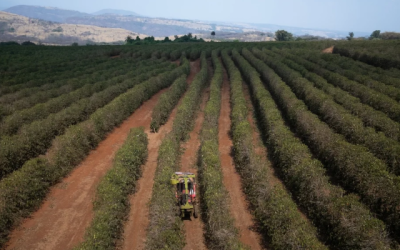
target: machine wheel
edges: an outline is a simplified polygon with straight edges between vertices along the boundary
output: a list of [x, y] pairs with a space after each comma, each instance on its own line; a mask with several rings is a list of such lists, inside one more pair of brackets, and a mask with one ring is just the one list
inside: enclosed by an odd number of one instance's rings
[[194, 218], [198, 218], [198, 211], [199, 213], [198, 205], [194, 205], [193, 208], [193, 216]]

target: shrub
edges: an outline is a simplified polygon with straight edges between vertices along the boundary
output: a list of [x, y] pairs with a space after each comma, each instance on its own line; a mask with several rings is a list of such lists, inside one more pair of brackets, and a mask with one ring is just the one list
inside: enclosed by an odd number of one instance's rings
[[351, 143], [363, 145], [379, 158], [385, 161], [390, 170], [396, 174], [400, 174], [400, 144], [395, 140], [388, 138], [381, 133], [377, 133], [374, 129], [364, 126], [363, 122], [359, 118], [354, 116], [348, 111], [340, 105], [334, 102], [333, 98], [327, 95], [321, 90], [315, 88], [313, 84], [296, 72], [281, 62], [282, 57], [276, 56], [277, 57], [265, 56], [263, 60], [271, 66], [291, 88], [298, 98], [303, 100], [309, 109], [316, 114], [333, 129], [344, 136]]
[[[274, 71], [252, 55], [248, 50], [244, 49], [243, 54], [248, 61], [261, 73], [270, 90], [277, 98], [277, 104], [262, 84], [258, 73], [235, 51], [233, 56], [246, 76], [246, 80], [250, 83], [252, 95], [255, 101], [262, 132], [268, 145], [270, 154], [284, 180], [286, 185], [306, 213], [320, 229], [326, 237], [328, 244], [340, 249], [361, 249], [373, 246], [378, 249], [390, 249], [390, 244], [384, 224], [379, 220], [360, 202], [358, 197], [352, 194], [346, 195], [344, 190], [329, 183], [329, 178], [326, 174], [323, 165], [313, 157], [309, 149], [290, 129], [285, 122], [289, 120], [291, 124], [293, 117], [285, 121], [278, 107], [282, 107], [282, 111], [286, 115], [286, 107], [292, 107], [299, 116], [308, 111], [300, 101], [293, 102], [291, 101], [295, 96]], [[326, 140], [324, 133], [314, 130], [315, 134]], [[303, 118], [306, 123], [313, 124], [312, 120]]]
[[201, 54], [201, 70], [194, 78], [178, 109], [173, 125], [172, 131], [168, 134], [162, 142], [159, 151], [156, 173], [150, 205], [150, 222], [147, 235], [146, 245], [146, 249], [181, 249], [185, 245], [182, 220], [178, 216], [177, 211], [176, 200], [173, 187], [169, 182], [172, 174], [180, 169], [180, 142], [186, 138], [193, 125], [194, 121], [195, 112], [198, 106], [202, 91], [206, 85], [208, 78], [207, 62], [204, 53]]
[[174, 80], [180, 75], [188, 70], [189, 64], [187, 63], [171, 71], [152, 78], [138, 85], [121, 95], [105, 106], [97, 110], [90, 116], [89, 120], [70, 127], [63, 135], [58, 137], [53, 141], [52, 146], [44, 159], [40, 157], [29, 161], [19, 169], [0, 181], [0, 227], [3, 229], [1, 237], [0, 244], [4, 244], [11, 228], [24, 217], [28, 216], [33, 211], [39, 206], [45, 197], [50, 187], [66, 175], [87, 156], [91, 149], [95, 148], [100, 142], [114, 127], [118, 125], [144, 102], [161, 89], [171, 85]]
[[153, 132], [158, 132], [159, 128], [167, 122], [169, 116], [173, 109], [176, 105], [183, 94], [186, 90], [187, 86], [186, 79], [187, 75], [185, 74], [176, 80], [168, 91], [161, 95], [152, 113], [152, 119], [150, 127]]
[[16, 135], [2, 138], [0, 142], [0, 179], [18, 169], [23, 165], [25, 161], [29, 159], [45, 153], [50, 146], [54, 137], [63, 133], [67, 127], [89, 118], [89, 116], [99, 108], [107, 104], [115, 98], [136, 85], [152, 76], [161, 73], [170, 67], [157, 69], [139, 75], [131, 80], [127, 80], [119, 84], [110, 87], [88, 98], [83, 99], [55, 114], [51, 114], [45, 119], [36, 121], [21, 128], [20, 133]]
[[311, 249], [327, 249], [324, 245], [319, 242], [316, 229], [300, 214], [297, 206], [283, 187], [279, 184], [275, 185], [271, 181], [269, 169], [266, 161], [258, 157], [255, 153], [252, 138], [252, 130], [250, 124], [247, 119], [248, 111], [242, 88], [242, 78], [240, 72], [236, 67], [225, 51], [222, 51], [222, 58], [229, 74], [231, 85], [231, 98], [232, 108], [231, 112], [232, 122], [232, 133], [235, 164], [243, 179], [244, 191], [251, 204], [260, 227], [266, 234], [267, 241], [275, 249], [296, 249], [300, 248]]
[[143, 127], [131, 129], [127, 139], [116, 154], [112, 169], [104, 176], [97, 189], [96, 197], [94, 203], [94, 217], [92, 222], [85, 235], [85, 241], [78, 246], [77, 249], [114, 249], [116, 245], [116, 241], [121, 238], [123, 227], [123, 223], [126, 218], [129, 211], [129, 204], [128, 195], [134, 193], [136, 181], [141, 177], [141, 167], [147, 159], [147, 146], [148, 142], [146, 134]]
[[309, 71], [302, 65], [310, 63], [306, 60], [304, 60], [299, 57], [293, 57], [285, 52], [284, 56], [289, 58], [292, 60], [284, 60], [285, 64], [302, 74], [302, 76], [313, 82], [315, 86], [334, 98], [335, 102], [341, 105], [348, 110], [354, 115], [359, 117], [365, 125], [375, 128], [376, 131], [383, 132], [388, 138], [392, 138], [396, 140], [400, 140], [400, 125], [386, 116], [386, 114], [380, 111], [374, 109], [368, 105], [361, 103], [359, 98], [354, 97], [347, 92], [335, 87], [327, 82], [323, 77]]

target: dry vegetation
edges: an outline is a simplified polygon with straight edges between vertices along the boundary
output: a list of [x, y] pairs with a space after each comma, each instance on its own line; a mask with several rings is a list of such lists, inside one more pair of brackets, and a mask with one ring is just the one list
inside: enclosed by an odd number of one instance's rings
[[3, 34], [0, 33], [0, 40], [7, 40], [4, 38], [14, 37], [21, 41], [28, 40], [35, 42], [39, 42], [57, 44], [61, 41], [66, 39], [70, 40], [74, 37], [76, 41], [88, 41], [96, 43], [104, 42], [109, 43], [124, 41], [127, 36], [138, 36], [142, 38], [147, 36], [130, 31], [116, 28], [106, 28], [88, 25], [65, 24], [33, 19], [26, 17], [5, 12], [0, 12], [0, 23], [3, 23], [4, 29]]

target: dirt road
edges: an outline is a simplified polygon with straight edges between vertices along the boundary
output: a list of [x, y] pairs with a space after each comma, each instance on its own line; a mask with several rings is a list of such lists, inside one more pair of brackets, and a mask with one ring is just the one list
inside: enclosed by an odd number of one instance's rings
[[[148, 203], [151, 198], [157, 164], [158, 152], [162, 140], [172, 129], [173, 121], [176, 115], [177, 108], [181, 102], [182, 98], [172, 112], [167, 123], [161, 127], [158, 133], [153, 133], [149, 134], [149, 144], [153, 145], [149, 147], [148, 160], [144, 167], [143, 175], [138, 181], [137, 192], [130, 197], [131, 210], [125, 226], [123, 240], [119, 247], [119, 248], [129, 250], [133, 249], [137, 250], [144, 249], [148, 225], [149, 223], [149, 210]], [[191, 69], [189, 76], [187, 78], [187, 83], [191, 84], [195, 76], [200, 69], [200, 60], [198, 60], [190, 63]], [[147, 132], [148, 127], [146, 127]]]
[[330, 46], [332, 47], [327, 48], [322, 51], [322, 53], [328, 53], [332, 54], [333, 52], [334, 46]]
[[[165, 90], [158, 93], [145, 103], [117, 128], [110, 133], [105, 140], [101, 142], [97, 148], [91, 152], [87, 158], [67, 177], [60, 183], [52, 188], [44, 203], [38, 211], [33, 214], [31, 218], [25, 220], [21, 226], [11, 234], [11, 239], [7, 249], [47, 249], [51, 250], [56, 249], [70, 249], [82, 242], [86, 229], [90, 224], [93, 217], [92, 203], [95, 195], [97, 186], [101, 179], [112, 166], [113, 159], [117, 150], [119, 149], [125, 140], [131, 128], [136, 127], [145, 126], [148, 133], [151, 120], [151, 113], [160, 96]], [[149, 148], [154, 147], [150, 141]]]
[[149, 215], [148, 203], [150, 200], [152, 193], [152, 189], [154, 182], [155, 171], [157, 166], [157, 162], [159, 147], [165, 135], [171, 131], [173, 122], [177, 109], [175, 108], [172, 112], [167, 123], [161, 127], [157, 133], [150, 133], [149, 126], [146, 127], [146, 132], [148, 135], [149, 142], [148, 149], [148, 159], [143, 168], [143, 172], [142, 177], [138, 180], [135, 194], [131, 195], [130, 200], [131, 207], [128, 219], [125, 225], [123, 240], [120, 248], [125, 249], [144, 249], [148, 223], [149, 223], [148, 217]]
[[[207, 89], [203, 95], [202, 101], [200, 105], [200, 110], [196, 119], [193, 131], [190, 134], [190, 139], [182, 145], [182, 146], [185, 151], [181, 158], [181, 171], [194, 173], [197, 177], [197, 155], [200, 145], [200, 141], [199, 136], [202, 126], [204, 119], [204, 110], [206, 103], [209, 98], [209, 89]], [[183, 250], [200, 250], [207, 249], [205, 245], [204, 236], [204, 226], [203, 222], [200, 217], [198, 219], [184, 220], [184, 229], [186, 237], [186, 244]], [[196, 193], [196, 199], [200, 200], [200, 192], [199, 187]]]
[[252, 230], [254, 227], [253, 217], [248, 210], [248, 205], [244, 193], [242, 192], [240, 175], [236, 172], [233, 159], [231, 155], [231, 149], [233, 144], [229, 134], [231, 126], [230, 114], [231, 110], [230, 103], [230, 89], [228, 77], [224, 68], [224, 75], [222, 88], [221, 107], [219, 122], [219, 149], [223, 175], [223, 182], [229, 193], [231, 204], [230, 209], [235, 221], [235, 226], [239, 229], [241, 242], [251, 247], [251, 249], [263, 249], [260, 244], [261, 240], [259, 234]]

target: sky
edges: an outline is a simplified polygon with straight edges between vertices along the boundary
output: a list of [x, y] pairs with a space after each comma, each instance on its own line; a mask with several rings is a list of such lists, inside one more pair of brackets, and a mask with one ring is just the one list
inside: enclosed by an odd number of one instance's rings
[[375, 30], [400, 32], [400, 0], [282, 0], [203, 0], [197, 1], [181, 0], [77, 0], [0, 0], [0, 9], [4, 9], [18, 4], [48, 6], [80, 11], [88, 13], [92, 13], [102, 9], [119, 9], [132, 11], [145, 16], [154, 17], [177, 18], [184, 19], [227, 22], [258, 23], [272, 24], [297, 27], [339, 31], [354, 31], [371, 32]]

